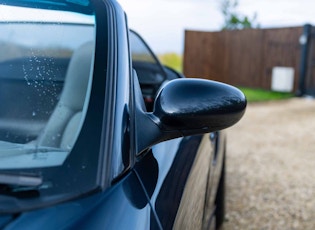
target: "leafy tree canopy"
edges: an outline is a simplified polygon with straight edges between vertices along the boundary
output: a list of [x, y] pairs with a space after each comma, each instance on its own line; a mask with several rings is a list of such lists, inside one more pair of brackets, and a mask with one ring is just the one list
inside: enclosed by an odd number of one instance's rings
[[222, 0], [221, 5], [221, 11], [224, 17], [224, 24], [222, 28], [224, 30], [236, 30], [250, 28], [259, 27], [259, 25], [255, 22], [256, 20], [257, 15], [255, 13], [252, 18], [246, 17], [248, 16], [241, 15], [237, 12], [238, 0]]

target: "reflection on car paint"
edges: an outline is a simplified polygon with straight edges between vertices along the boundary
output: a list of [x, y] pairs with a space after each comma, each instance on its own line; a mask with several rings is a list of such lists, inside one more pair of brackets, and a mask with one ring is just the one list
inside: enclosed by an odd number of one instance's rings
[[195, 158], [200, 141], [202, 136], [194, 136], [190, 137], [186, 137], [182, 139], [180, 145], [179, 145], [173, 162], [171, 167], [163, 181], [162, 185], [159, 189], [158, 194], [156, 200], [152, 200], [152, 203], [164, 229], [168, 229], [172, 228], [177, 212], [187, 179]]

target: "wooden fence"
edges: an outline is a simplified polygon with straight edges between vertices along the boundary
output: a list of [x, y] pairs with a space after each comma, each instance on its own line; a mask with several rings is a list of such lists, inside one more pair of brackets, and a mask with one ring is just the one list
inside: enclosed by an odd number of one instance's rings
[[185, 31], [184, 64], [183, 66], [184, 74], [188, 77], [200, 77], [223, 82], [238, 86], [252, 87], [254, 88], [271, 89], [271, 78], [273, 66], [294, 67], [294, 91], [298, 86], [298, 81], [301, 50], [299, 42], [299, 38], [303, 31], [303, 27], [293, 27], [291, 28], [269, 29], [251, 29], [232, 31], [210, 32]]

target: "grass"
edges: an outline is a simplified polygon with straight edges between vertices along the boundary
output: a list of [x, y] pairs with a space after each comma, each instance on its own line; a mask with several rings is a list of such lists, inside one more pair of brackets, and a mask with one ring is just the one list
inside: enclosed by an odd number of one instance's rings
[[239, 87], [239, 88], [245, 95], [249, 103], [250, 102], [255, 102], [264, 101], [277, 100], [286, 99], [294, 97], [294, 94], [292, 93], [287, 93], [271, 91], [259, 89], [255, 89], [243, 87]]
[[182, 72], [182, 56], [175, 53], [168, 53], [164, 54], [158, 55], [158, 57], [162, 64], [174, 69], [179, 72]]

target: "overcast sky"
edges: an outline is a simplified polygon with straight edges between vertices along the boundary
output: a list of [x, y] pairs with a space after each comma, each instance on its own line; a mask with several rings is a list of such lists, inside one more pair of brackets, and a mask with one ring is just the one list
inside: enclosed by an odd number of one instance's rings
[[[128, 15], [129, 27], [140, 33], [153, 49], [156, 53], [172, 52], [183, 53], [184, 33], [184, 29], [208, 31], [219, 31], [223, 24], [223, 18], [220, 12], [220, 0], [118, 0]], [[302, 26], [306, 23], [310, 23], [315, 25], [315, 0], [239, 0], [239, 4], [238, 9], [239, 13], [251, 17], [257, 12], [257, 21], [262, 28], [284, 27], [295, 26]]]

